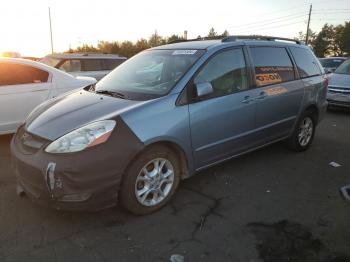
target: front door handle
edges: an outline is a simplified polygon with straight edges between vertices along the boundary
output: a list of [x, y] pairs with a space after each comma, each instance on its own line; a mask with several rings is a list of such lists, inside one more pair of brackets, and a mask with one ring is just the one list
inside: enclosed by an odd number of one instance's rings
[[267, 96], [266, 91], [265, 93], [264, 91], [260, 93], [259, 96], [256, 97], [256, 99], [260, 100], [266, 98]]
[[255, 99], [250, 98], [250, 96], [245, 96], [243, 100], [240, 102], [248, 104], [249, 103], [253, 101]]

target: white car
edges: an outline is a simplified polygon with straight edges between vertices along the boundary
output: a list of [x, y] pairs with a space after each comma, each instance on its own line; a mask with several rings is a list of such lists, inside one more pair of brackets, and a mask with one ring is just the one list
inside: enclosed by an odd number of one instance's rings
[[18, 127], [22, 124], [29, 113], [37, 106], [47, 100], [69, 91], [87, 86], [96, 83], [96, 79], [89, 77], [74, 77], [66, 73], [52, 67], [34, 61], [16, 58], [0, 58], [0, 134], [14, 133]]

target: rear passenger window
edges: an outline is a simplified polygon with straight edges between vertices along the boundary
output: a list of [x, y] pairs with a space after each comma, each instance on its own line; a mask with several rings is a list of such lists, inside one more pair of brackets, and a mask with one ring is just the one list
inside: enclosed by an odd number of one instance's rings
[[301, 78], [305, 78], [314, 76], [321, 75], [322, 72], [319, 66], [319, 64], [315, 57], [309, 49], [295, 47], [291, 47], [290, 49], [297, 65], [298, 71]]
[[101, 64], [102, 64], [102, 60], [98, 59], [83, 59], [85, 60], [81, 60], [82, 66], [82, 71], [99, 71], [103, 70]]
[[194, 81], [195, 84], [206, 82], [211, 82], [214, 92], [211, 97], [216, 97], [230, 94], [248, 89], [247, 73], [245, 61], [242, 49], [233, 49], [231, 50], [223, 51], [213, 57], [203, 68], [196, 77]]
[[267, 85], [274, 84], [291, 81], [295, 79], [294, 69], [290, 58], [285, 48], [275, 47], [253, 47], [249, 50], [251, 50], [252, 59], [254, 64], [255, 70], [255, 74], [256, 82], [257, 86], [263, 86]]
[[11, 63], [0, 63], [0, 86], [5, 85], [14, 85], [40, 83], [44, 83], [48, 81], [49, 73], [34, 67], [19, 64]]

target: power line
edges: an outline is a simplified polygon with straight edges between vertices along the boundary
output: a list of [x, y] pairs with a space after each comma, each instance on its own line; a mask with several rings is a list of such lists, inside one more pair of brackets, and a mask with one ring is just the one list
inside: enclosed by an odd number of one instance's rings
[[[284, 9], [277, 10], [273, 12], [264, 13], [258, 16], [264, 17], [265, 16], [270, 16], [271, 14], [282, 13], [288, 11], [288, 12], [292, 10], [300, 9], [304, 9], [304, 7], [301, 7], [299, 3], [299, 5]], [[307, 4], [302, 4], [305, 5]]]
[[302, 21], [298, 21], [291, 23], [284, 24], [273, 26], [264, 27], [260, 27], [249, 29], [242, 29], [238, 30], [238, 32], [251, 31], [260, 31], [265, 29], [269, 29], [283, 27], [289, 27], [287, 26], [303, 23], [305, 23], [305, 20], [300, 20]]
[[327, 15], [340, 14], [350, 14], [350, 11], [346, 11], [344, 12], [315, 12], [315, 14]]
[[[287, 21], [292, 21], [304, 16], [309, 15], [308, 19], [307, 34], [309, 31], [311, 20], [311, 11], [313, 16], [314, 15], [318, 16], [322, 15], [327, 16], [337, 14], [350, 14], [350, 9], [320, 9], [312, 10], [311, 5], [308, 13], [298, 13], [267, 19], [241, 25], [237, 25], [227, 28], [237, 32], [256, 31], [260, 31], [266, 29], [286, 27], [297, 24], [305, 23], [305, 20], [301, 20], [293, 22], [281, 24], [279, 23]], [[298, 7], [280, 10], [273, 12], [263, 14], [262, 16], [270, 15], [274, 13], [282, 12], [286, 10], [290, 11], [292, 9], [299, 9], [302, 7]], [[341, 0], [333, 0], [336, 1], [343, 1]], [[334, 19], [327, 19], [330, 20], [336, 20]], [[344, 20], [343, 18], [338, 20]]]
[[317, 9], [314, 11], [322, 11], [320, 12], [325, 11], [349, 11], [350, 9]]
[[[327, 18], [327, 21], [340, 21], [345, 22], [346, 20], [347, 19], [339, 18]], [[319, 21], [323, 21], [326, 19], [320, 18], [316, 18], [318, 19], [313, 19]], [[349, 18], [348, 20], [350, 20]]]
[[258, 26], [266, 25], [283, 22], [286, 21], [293, 20], [298, 18], [303, 17], [307, 15], [307, 13], [303, 13], [305, 14], [295, 14], [281, 17], [267, 20], [256, 21], [256, 22], [248, 24], [233, 26], [235, 27], [230, 27], [227, 29], [236, 28], [246, 28]]
[[[321, 4], [328, 3], [329, 5], [330, 1], [329, 0], [317, 1], [313, 0], [313, 3], [316, 4]], [[333, 3], [337, 1], [340, 2], [347, 1], [349, 0], [332, 0], [331, 2]]]

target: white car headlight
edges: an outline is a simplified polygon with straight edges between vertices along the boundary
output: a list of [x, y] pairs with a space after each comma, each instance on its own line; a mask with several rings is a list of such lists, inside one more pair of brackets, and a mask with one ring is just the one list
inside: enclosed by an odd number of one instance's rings
[[49, 153], [69, 153], [81, 151], [87, 148], [106, 142], [111, 134], [116, 124], [115, 120], [104, 120], [100, 121], [94, 122], [75, 130], [59, 138], [48, 145], [45, 151]]

